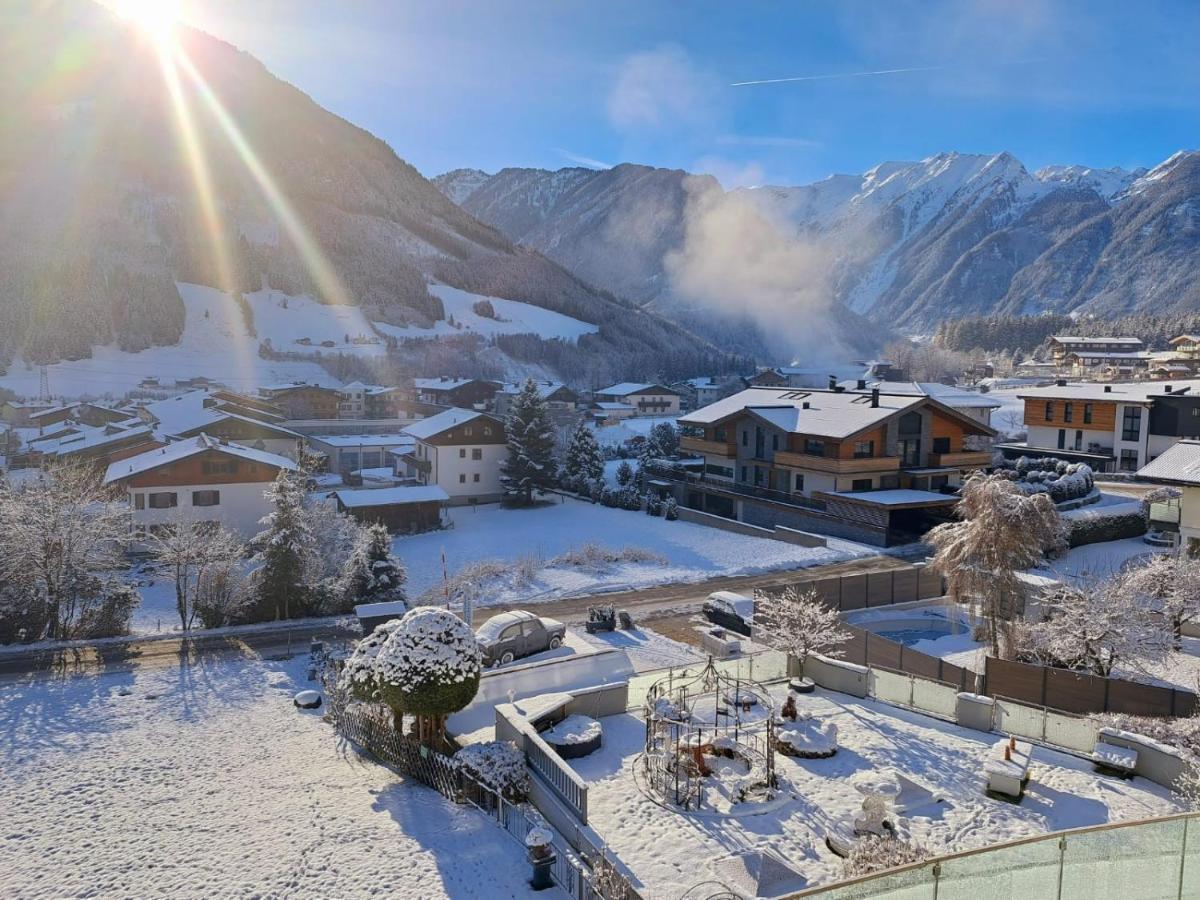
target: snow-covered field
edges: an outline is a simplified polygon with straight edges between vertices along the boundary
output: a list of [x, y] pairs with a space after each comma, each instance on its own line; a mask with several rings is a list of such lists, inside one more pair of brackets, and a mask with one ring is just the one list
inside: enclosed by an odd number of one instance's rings
[[986, 798], [981, 767], [1000, 737], [967, 729], [874, 702], [828, 692], [800, 696], [797, 707], [837, 726], [841, 748], [833, 758], [807, 761], [776, 755], [777, 769], [789, 788], [784, 798], [742, 818], [673, 812], [648, 798], [633, 780], [633, 766], [645, 743], [645, 727], [640, 716], [628, 714], [603, 718], [604, 744], [600, 751], [570, 763], [589, 783], [589, 822], [640, 881], [643, 896], [677, 897], [699, 882], [720, 877], [720, 860], [743, 849], [773, 849], [812, 884], [831, 881], [841, 876], [841, 862], [823, 845], [826, 836], [860, 811], [862, 798], [848, 780], [857, 773], [892, 767], [946, 798], [943, 803], [925, 806], [905, 816], [900, 828], [935, 854], [1061, 829], [1166, 814], [1180, 809], [1165, 789], [1141, 778], [1126, 781], [1094, 774], [1090, 763], [1063, 753], [1035, 748], [1030, 785], [1020, 806]]
[[452, 508], [447, 515], [453, 523], [452, 529], [394, 539], [393, 548], [408, 569], [410, 595], [417, 596], [442, 582], [442, 553], [451, 576], [467, 565], [484, 560], [518, 561], [529, 556], [543, 562], [591, 541], [613, 551], [632, 546], [663, 556], [667, 563], [617, 563], [602, 571], [570, 567], [541, 568], [529, 584], [496, 584], [484, 592], [484, 604], [547, 600], [596, 592], [639, 588], [673, 582], [701, 581], [716, 576], [755, 574], [774, 570], [805, 567], [877, 553], [873, 547], [830, 538], [828, 548], [805, 548], [774, 540], [738, 535], [703, 526], [567, 499], [562, 503], [527, 509], [506, 509], [497, 505]]
[[646, 416], [629, 418], [608, 426], [599, 426], [595, 428], [597, 442], [603, 446], [618, 446], [638, 436], [646, 436], [654, 426], [660, 423], [668, 423], [674, 425], [677, 417], [671, 416]]
[[991, 390], [986, 396], [991, 399], [1001, 403], [1001, 407], [992, 411], [991, 422], [992, 426], [1000, 432], [1000, 438], [1005, 439], [1025, 432], [1025, 427], [1023, 423], [1024, 413], [1024, 401], [1016, 396], [1022, 389]]
[[315, 714], [293, 708], [292, 694], [304, 687], [305, 657], [285, 663], [251, 659], [217, 660], [201, 657], [180, 667], [0, 685], [0, 897], [455, 897], [533, 897], [523, 849], [490, 820], [339, 746], [332, 729]]
[[[429, 291], [441, 299], [448, 318], [435, 323], [432, 328], [400, 327], [377, 322], [379, 331], [401, 339], [458, 335], [469, 333], [484, 335], [532, 333], [548, 339], [558, 338], [574, 343], [581, 335], [599, 332], [598, 326], [527, 303], [475, 294], [444, 285], [431, 285]], [[472, 307], [480, 300], [489, 300], [498, 318], [494, 319], [478, 315]], [[453, 318], [457, 325], [450, 325], [449, 317]]]

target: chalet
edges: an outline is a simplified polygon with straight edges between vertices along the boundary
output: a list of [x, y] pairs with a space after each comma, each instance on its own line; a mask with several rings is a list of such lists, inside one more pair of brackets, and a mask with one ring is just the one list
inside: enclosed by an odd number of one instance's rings
[[130, 509], [130, 535], [135, 544], [154, 528], [179, 523], [198, 524], [219, 523], [249, 539], [261, 529], [260, 520], [272, 510], [265, 491], [281, 469], [295, 470], [297, 464], [282, 456], [201, 435], [114, 462], [106, 470], [105, 483], [125, 491]]
[[670, 385], [681, 394], [681, 405], [690, 410], [700, 408], [732, 394], [747, 387], [747, 380], [737, 375], [729, 376], [707, 376], [688, 379]]
[[[539, 396], [545, 401], [548, 409], [552, 411], [574, 411], [580, 399], [578, 394], [560, 382], [544, 381], [535, 381]], [[494, 396], [494, 413], [501, 418], [507, 417], [514, 399], [523, 387], [525, 383], [504, 383]]]
[[1200, 556], [1200, 440], [1184, 439], [1177, 442], [1138, 471], [1138, 477], [1145, 481], [1179, 488], [1180, 496], [1176, 499], [1165, 499], [1150, 503], [1149, 521], [1152, 528], [1172, 536], [1178, 549], [1194, 558]]
[[965, 472], [988, 467], [992, 458], [988, 445], [996, 432], [976, 419], [924, 394], [886, 394], [878, 390], [850, 391], [838, 387], [823, 391], [785, 388], [751, 388], [681, 417], [681, 450], [699, 455], [704, 461], [702, 476], [685, 476], [675, 490], [683, 506], [759, 525], [781, 524], [883, 544], [913, 539], [935, 522], [945, 518], [958, 500], [952, 493]]
[[398, 405], [400, 393], [396, 388], [362, 383], [355, 381], [338, 389], [339, 399], [338, 414], [341, 419], [370, 419], [393, 418], [399, 414]]
[[396, 456], [396, 474], [420, 484], [440, 486], [447, 494], [451, 505], [497, 502], [502, 499], [504, 492], [500, 479], [500, 467], [507, 454], [506, 436], [503, 422], [494, 416], [472, 410], [453, 408], [407, 427], [404, 432], [415, 439], [413, 451]]
[[605, 425], [614, 424], [622, 420], [636, 416], [638, 412], [636, 408], [628, 403], [614, 402], [603, 402], [599, 401], [591, 404], [589, 408], [589, 413], [596, 423]]
[[203, 434], [275, 453], [294, 456], [298, 442], [304, 439], [303, 435], [282, 425], [283, 417], [272, 404], [232, 392], [199, 390], [147, 404], [138, 411], [142, 420], [153, 426], [156, 433], [165, 438], [187, 438]]
[[413, 390], [417, 400], [422, 402], [467, 409], [481, 410], [493, 402], [495, 395], [502, 385], [496, 382], [465, 378], [452, 378], [444, 376], [437, 378], [417, 378], [413, 380]]
[[618, 403], [633, 407], [636, 416], [673, 416], [680, 412], [680, 393], [672, 388], [657, 384], [624, 382], [612, 385], [594, 392], [594, 400], [598, 403]]
[[342, 399], [339, 391], [318, 385], [301, 382], [268, 386], [260, 389], [259, 394], [279, 408], [287, 419], [298, 420], [327, 419], [337, 419], [339, 415], [339, 405]]
[[1104, 384], [1058, 381], [1053, 385], [1022, 390], [1018, 395], [1024, 402], [1024, 423], [1028, 434], [1025, 442], [1000, 444], [997, 448], [1007, 457], [1056, 457], [1087, 463], [1098, 471], [1136, 472], [1183, 438], [1200, 438], [1200, 380]]
[[1069, 364], [1067, 357], [1072, 354], [1083, 355], [1088, 358], [1098, 358], [1106, 354], [1123, 354], [1138, 353], [1145, 350], [1142, 340], [1134, 337], [1103, 337], [1051, 336], [1048, 341], [1052, 362], [1057, 368], [1066, 368]]
[[1169, 344], [1174, 355], [1178, 359], [1200, 364], [1200, 335], [1194, 335], [1184, 334], [1171, 339]]
[[333, 492], [330, 496], [337, 504], [339, 511], [350, 515], [364, 524], [383, 524], [391, 533], [416, 533], [441, 527], [441, 510], [449, 501], [449, 495], [438, 485], [414, 485], [377, 489], [343, 489]]

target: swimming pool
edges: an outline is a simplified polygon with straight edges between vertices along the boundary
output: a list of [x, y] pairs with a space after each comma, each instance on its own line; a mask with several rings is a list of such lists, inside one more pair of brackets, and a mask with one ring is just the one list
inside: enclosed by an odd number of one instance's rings
[[879, 608], [852, 612], [845, 615], [845, 621], [885, 638], [909, 646], [925, 641], [935, 641], [947, 637], [971, 633], [971, 627], [964, 610], [943, 606], [929, 606], [906, 609]]
[[948, 629], [908, 628], [890, 629], [869, 629], [880, 636], [902, 644], [910, 646], [922, 641], [934, 641], [952, 634]]

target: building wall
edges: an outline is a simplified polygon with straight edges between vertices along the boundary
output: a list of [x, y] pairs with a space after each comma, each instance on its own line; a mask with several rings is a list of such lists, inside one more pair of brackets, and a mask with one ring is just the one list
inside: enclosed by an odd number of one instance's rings
[[635, 407], [636, 415], [655, 416], [678, 415], [680, 411], [680, 396], [671, 394], [648, 393], [646, 394], [631, 394], [623, 398], [619, 398], [619, 402], [625, 402]]
[[[262, 529], [259, 521], [273, 509], [264, 493], [271, 484], [269, 480], [226, 483], [206, 481], [183, 484], [157, 484], [146, 486], [128, 486], [128, 498], [131, 514], [131, 533], [137, 534], [139, 526], [143, 528], [158, 524], [219, 522], [248, 540]], [[148, 494], [157, 492], [175, 492], [179, 503], [175, 508], [150, 509]], [[219, 490], [219, 505], [194, 507], [192, 492], [199, 490]], [[145, 508], [136, 509], [136, 497], [140, 494], [144, 496]]]
[[1186, 552], [1200, 552], [1200, 487], [1185, 486], [1181, 486], [1180, 519], [1180, 548]]
[[[467, 445], [452, 445], [436, 446], [419, 442], [418, 448], [425, 447], [425, 458], [431, 462], [430, 474], [417, 476], [423, 483], [437, 484], [449, 494], [451, 505], [464, 505], [472, 502], [483, 503], [500, 501], [504, 493], [500, 478], [500, 465], [507, 456], [507, 445], [502, 443]], [[481, 459], [475, 460], [472, 453], [478, 449]]]

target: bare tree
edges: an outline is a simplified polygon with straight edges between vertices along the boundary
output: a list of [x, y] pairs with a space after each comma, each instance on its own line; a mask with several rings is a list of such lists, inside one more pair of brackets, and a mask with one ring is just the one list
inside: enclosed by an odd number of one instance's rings
[[[202, 589], [211, 594], [217, 583], [216, 576], [225, 581], [226, 575], [242, 558], [244, 546], [240, 538], [222, 526], [206, 523], [195, 523], [179, 518], [155, 530], [148, 538], [150, 550], [157, 562], [164, 566], [175, 587], [177, 609], [182, 629], [187, 630], [193, 627], [199, 612], [199, 599]], [[208, 596], [209, 602], [215, 598]]]
[[1158, 554], [1153, 556], [1141, 566], [1131, 569], [1122, 580], [1123, 588], [1134, 595], [1135, 600], [1139, 595], [1149, 607], [1163, 617], [1169, 625], [1177, 648], [1181, 646], [1183, 625], [1200, 619], [1200, 561], [1182, 553], [1178, 555]]
[[67, 638], [103, 596], [96, 591], [96, 579], [119, 568], [120, 549], [128, 530], [127, 512], [106, 491], [97, 472], [89, 467], [59, 464], [45, 470], [39, 477], [17, 488], [0, 482], [0, 581], [21, 585], [31, 596], [40, 596], [46, 604], [46, 637]]
[[[947, 580], [949, 596], [956, 601], [968, 600], [976, 613], [981, 611], [987, 623], [992, 655], [1002, 656], [1002, 631], [1010, 638], [1009, 627], [1023, 592], [1017, 573], [1038, 563], [1047, 551], [1064, 547], [1062, 522], [1053, 503], [1046, 494], [1027, 495], [1013, 482], [998, 476], [978, 473], [964, 481], [956, 513], [960, 521], [939, 525], [928, 533], [927, 540], [936, 549], [932, 564]], [[1006, 639], [1003, 652], [1012, 655], [1011, 639]]]
[[815, 652], [837, 657], [841, 654], [840, 646], [853, 636], [843, 627], [838, 611], [823, 602], [815, 590], [789, 586], [780, 595], [770, 595], [757, 590], [755, 596], [753, 633], [756, 639], [798, 658], [802, 673], [807, 658]]

